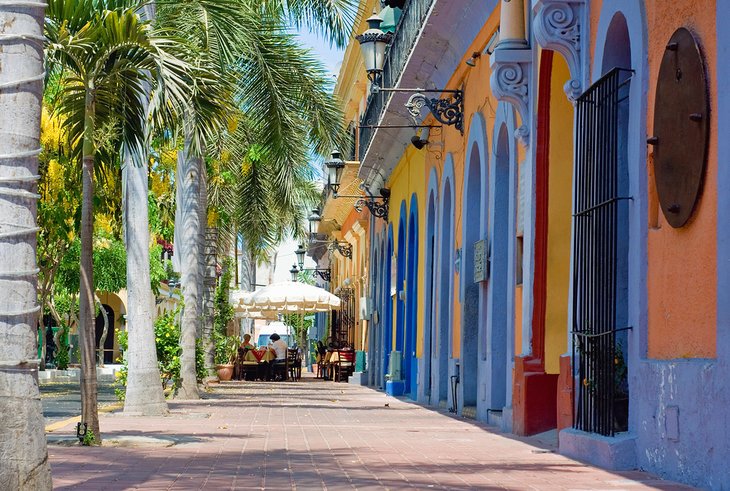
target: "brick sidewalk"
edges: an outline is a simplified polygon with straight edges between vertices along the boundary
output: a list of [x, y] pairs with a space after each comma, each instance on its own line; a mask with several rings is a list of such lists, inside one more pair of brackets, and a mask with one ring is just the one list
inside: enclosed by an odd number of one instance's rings
[[[593, 468], [487, 427], [396, 399], [365, 387], [308, 379], [297, 383], [237, 382], [225, 383], [198, 402], [170, 402], [171, 416], [152, 418], [127, 417], [117, 413], [100, 415], [105, 447], [87, 448], [49, 444], [55, 489], [115, 490], [119, 489], [174, 490], [273, 489], [485, 489], [592, 490], [689, 489], [640, 472], [614, 473]], [[49, 436], [49, 441], [72, 437], [76, 427], [71, 423]]]

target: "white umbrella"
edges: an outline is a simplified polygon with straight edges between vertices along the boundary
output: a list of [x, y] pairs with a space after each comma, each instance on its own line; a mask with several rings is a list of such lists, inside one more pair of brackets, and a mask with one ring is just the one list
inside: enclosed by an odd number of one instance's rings
[[303, 283], [288, 281], [269, 285], [242, 299], [242, 304], [253, 310], [269, 311], [302, 312], [315, 312], [328, 311], [340, 308], [340, 298], [321, 288]]

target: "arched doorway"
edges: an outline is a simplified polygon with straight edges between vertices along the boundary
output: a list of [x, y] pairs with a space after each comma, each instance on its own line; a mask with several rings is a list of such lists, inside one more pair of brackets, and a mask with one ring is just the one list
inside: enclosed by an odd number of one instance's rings
[[480, 334], [480, 330], [486, 323], [483, 314], [482, 301], [485, 282], [475, 280], [475, 253], [478, 241], [482, 239], [482, 231], [486, 218], [481, 205], [484, 191], [482, 184], [486, 179], [482, 171], [482, 161], [478, 145], [475, 141], [471, 146], [464, 177], [464, 193], [462, 211], [462, 229], [463, 233], [461, 279], [463, 287], [461, 342], [461, 382], [460, 401], [462, 408], [462, 414], [467, 414], [472, 417], [476, 417], [479, 379], [479, 341], [485, 337]]
[[449, 390], [449, 364], [452, 353], [453, 318], [452, 313], [453, 299], [454, 225], [453, 187], [453, 162], [448, 155], [442, 180], [439, 225], [439, 230], [436, 289], [438, 293], [437, 300], [437, 335], [434, 340], [435, 364], [431, 379], [432, 391], [432, 402], [444, 408], [452, 401]]
[[419, 241], [418, 218], [418, 205], [416, 196], [414, 193], [411, 198], [408, 223], [407, 252], [406, 288], [406, 304], [404, 354], [404, 372], [405, 390], [413, 400], [417, 398], [417, 383], [418, 361], [416, 355], [417, 318], [418, 298], [418, 255]]
[[387, 239], [387, 249], [384, 251], [385, 255], [383, 263], [383, 280], [382, 303], [383, 307], [382, 334], [382, 368], [380, 384], [384, 388], [386, 383], [385, 376], [388, 372], [390, 355], [393, 347], [393, 300], [391, 295], [391, 291], [393, 287], [391, 273], [393, 265], [393, 231], [392, 224], [388, 226]]
[[401, 210], [398, 229], [397, 248], [396, 264], [397, 270], [395, 290], [396, 290], [396, 322], [395, 343], [394, 350], [404, 354], [405, 326], [405, 298], [404, 291], [407, 260], [406, 244], [407, 222], [408, 217], [405, 200], [401, 205]]
[[425, 305], [426, 311], [424, 321], [424, 328], [422, 362], [422, 388], [423, 392], [420, 396], [420, 401], [429, 404], [436, 402], [432, 400], [432, 366], [436, 351], [434, 347], [438, 323], [436, 319], [437, 310], [436, 305], [437, 292], [436, 287], [436, 193], [437, 179], [434, 171], [432, 173], [429, 188], [428, 202], [426, 213], [426, 228], [425, 295]]
[[582, 122], [576, 133], [575, 197], [573, 254], [574, 258], [573, 301], [573, 353], [578, 374], [577, 398], [575, 427], [581, 430], [608, 436], [628, 429], [628, 387], [626, 370], [616, 371], [617, 366], [627, 367], [628, 327], [629, 202], [630, 195], [628, 160], [628, 137], [632, 59], [629, 31], [624, 15], [619, 12], [613, 15], [607, 31], [601, 66], [602, 76], [578, 98], [576, 106], [577, 118]]
[[[504, 407], [509, 405], [508, 390], [508, 379], [511, 384], [511, 374], [507, 368], [514, 355], [513, 327], [515, 312], [515, 286], [516, 253], [514, 190], [516, 186], [513, 171], [513, 161], [508, 123], [512, 119], [504, 116], [495, 128], [493, 155], [490, 172], [490, 199], [489, 210], [490, 276], [487, 298], [487, 374], [486, 405], [489, 412], [488, 421], [493, 424], [505, 424], [511, 428], [511, 422], [502, 422], [502, 412]], [[507, 106], [501, 104], [502, 114], [511, 111]]]

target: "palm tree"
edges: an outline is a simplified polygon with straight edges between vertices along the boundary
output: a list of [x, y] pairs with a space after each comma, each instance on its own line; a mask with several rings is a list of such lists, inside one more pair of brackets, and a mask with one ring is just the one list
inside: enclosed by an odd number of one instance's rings
[[[82, 207], [80, 231], [81, 245], [81, 269], [79, 315], [79, 339], [82, 366], [81, 383], [82, 407], [81, 421], [86, 423], [94, 444], [101, 444], [97, 408], [97, 384], [94, 357], [94, 304], [92, 252], [94, 179], [95, 162], [114, 162], [121, 143], [131, 150], [143, 149], [143, 125], [147, 115], [142, 102], [147, 82], [165, 90], [158, 93], [160, 99], [166, 95], [177, 108], [185, 99], [187, 65], [171, 54], [181, 45], [174, 39], [155, 33], [150, 23], [143, 21], [126, 0], [50, 0], [46, 17], [47, 53], [50, 71], [62, 72], [64, 83], [57, 110], [66, 117], [76, 152], [82, 157]], [[155, 108], [168, 107], [157, 100]]]
[[[151, 279], [149, 246], [150, 238], [148, 197], [149, 193], [148, 182], [149, 165], [147, 155], [150, 142], [151, 125], [148, 123], [143, 126], [145, 146], [136, 150], [124, 148], [122, 153], [123, 159], [122, 177], [123, 187], [123, 205], [124, 241], [127, 247], [127, 325], [132, 327], [128, 332], [128, 348], [126, 354], [128, 370], [123, 412], [127, 414], [158, 415], [167, 413], [168, 408], [160, 382], [160, 372], [157, 358], [153, 319], [154, 307]], [[153, 5], [147, 5], [141, 11], [142, 18], [151, 20], [155, 17]], [[141, 102], [149, 112], [149, 97], [142, 97]]]
[[0, 11], [0, 22], [3, 26], [0, 55], [0, 134], [0, 213], [4, 220], [0, 228], [0, 283], [4, 291], [14, 293], [0, 295], [0, 412], [3, 416], [4, 429], [0, 434], [0, 482], [9, 489], [50, 490], [52, 485], [44, 431], [44, 422], [38, 386], [33, 374], [37, 370], [36, 335], [38, 306], [36, 292], [36, 228], [35, 179], [38, 169], [43, 62], [42, 40], [43, 2], [4, 2]]
[[[344, 41], [348, 16], [353, 4], [351, 0], [332, 2], [300, 0], [287, 3], [276, 1], [245, 2], [238, 0], [188, 0], [174, 3], [158, 2], [158, 22], [179, 32], [196, 47], [191, 65], [215, 69], [219, 77], [215, 86], [198, 86], [193, 99], [194, 104], [183, 120], [184, 146], [178, 158], [178, 222], [176, 226], [176, 248], [181, 259], [181, 282], [185, 305], [181, 326], [182, 357], [181, 384], [177, 396], [183, 398], [199, 398], [195, 374], [194, 356], [195, 334], [202, 331], [210, 353], [210, 321], [201, 329], [202, 244], [203, 230], [207, 215], [205, 190], [207, 186], [203, 157], [210, 154], [215, 132], [209, 128], [226, 129], [224, 124], [232, 115], [231, 101], [243, 110], [248, 126], [259, 136], [271, 162], [278, 164], [277, 182], [290, 192], [291, 161], [303, 155], [301, 145], [311, 135], [331, 143], [331, 135], [339, 132], [340, 116], [324, 90], [312, 59], [299, 49], [291, 36], [286, 33], [283, 14], [307, 23], [322, 23], [326, 33], [337, 31], [339, 40]], [[300, 116], [298, 111], [307, 112], [309, 119]], [[234, 85], [228, 74], [237, 76]], [[313, 65], [315, 76], [309, 76]], [[212, 364], [208, 355], [207, 368]], [[233, 85], [240, 88], [233, 93]]]

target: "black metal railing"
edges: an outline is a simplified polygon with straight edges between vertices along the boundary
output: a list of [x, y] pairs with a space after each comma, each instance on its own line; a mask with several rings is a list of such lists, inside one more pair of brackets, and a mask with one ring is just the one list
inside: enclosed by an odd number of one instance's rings
[[617, 265], [619, 260], [619, 204], [630, 197], [620, 195], [619, 177], [621, 126], [622, 111], [621, 104], [627, 100], [631, 71], [615, 68], [602, 77], [578, 98], [576, 108], [575, 212], [573, 218], [574, 233], [573, 252], [574, 256], [573, 321], [573, 365], [578, 371], [578, 395], [575, 414], [575, 427], [580, 430], [609, 436], [626, 429], [616, 425], [617, 375], [625, 378], [625, 371], [617, 371], [617, 357], [624, 354], [617, 350], [616, 333], [630, 328], [618, 325], [617, 309], [618, 295]]
[[[410, 54], [414, 46], [431, 6], [437, 0], [407, 0], [403, 8], [390, 45], [386, 51], [383, 72], [378, 81], [378, 85], [387, 88], [393, 88], [402, 74]], [[359, 138], [359, 157], [362, 161], [376, 129], [368, 127], [379, 123], [384, 108], [389, 97], [392, 97], [392, 93], [370, 93], [368, 98], [366, 110], [360, 121], [361, 126]]]

